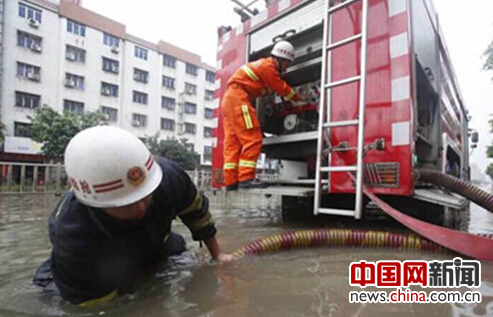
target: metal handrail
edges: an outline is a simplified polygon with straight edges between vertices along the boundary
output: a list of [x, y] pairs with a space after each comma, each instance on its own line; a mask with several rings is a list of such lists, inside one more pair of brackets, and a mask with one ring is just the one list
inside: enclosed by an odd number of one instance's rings
[[[56, 164], [50, 163], [46, 164], [38, 163], [6, 162], [0, 162], [0, 194], [18, 194], [41, 193], [47, 193], [60, 194], [70, 188], [65, 171], [64, 165], [60, 163]], [[199, 191], [206, 191], [212, 189], [212, 172], [205, 170], [190, 170], [186, 171]], [[260, 173], [256, 176], [263, 181], [274, 182], [278, 180], [278, 174], [273, 174]]]

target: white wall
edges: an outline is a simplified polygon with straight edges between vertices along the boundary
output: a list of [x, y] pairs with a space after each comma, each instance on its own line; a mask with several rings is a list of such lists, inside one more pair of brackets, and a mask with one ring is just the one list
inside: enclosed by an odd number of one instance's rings
[[[31, 27], [25, 19], [18, 16], [18, 0], [5, 1], [5, 28], [3, 64], [4, 68], [1, 113], [2, 120], [7, 126], [7, 135], [14, 136], [14, 121], [29, 123], [28, 116], [32, 115], [33, 110], [15, 107], [15, 91], [19, 91], [41, 95], [41, 105], [47, 105], [58, 111], [63, 111], [63, 100], [66, 99], [84, 103], [84, 111], [94, 111], [103, 106], [117, 109], [118, 113], [116, 125], [128, 130], [140, 137], [151, 136], [159, 132], [162, 139], [169, 137], [186, 138], [194, 145], [194, 150], [202, 155], [205, 145], [212, 146], [212, 138], [204, 139], [204, 127], [214, 127], [213, 119], [204, 118], [204, 107], [215, 108], [214, 101], [205, 101], [205, 89], [214, 90], [216, 84], [205, 81], [206, 69], [199, 68], [197, 77], [185, 73], [186, 63], [178, 59], [175, 70], [163, 65], [163, 55], [153, 49], [121, 39], [118, 53], [112, 52], [110, 47], [103, 44], [103, 32], [86, 26], [86, 33], [84, 37], [67, 32], [67, 19], [50, 10], [29, 4], [42, 10], [42, 22], [37, 29]], [[197, 96], [185, 95], [185, 100], [197, 104], [197, 114], [179, 114], [179, 104], [173, 111], [161, 108], [161, 97], [166, 96], [180, 101], [180, 94], [184, 92], [185, 82], [197, 85]], [[42, 37], [42, 53], [37, 53], [25, 48], [17, 46], [17, 29]], [[41, 82], [36, 82], [17, 78], [17, 61], [23, 62], [41, 67]], [[86, 63], [70, 61], [65, 58], [66, 44], [86, 50]], [[84, 90], [69, 88], [64, 85], [66, 73], [70, 73], [84, 77]], [[102, 56], [119, 61], [119, 74], [102, 71]], [[101, 81], [117, 85], [119, 89], [118, 97], [101, 95]], [[147, 127], [134, 127], [131, 123], [133, 113], [147, 115]], [[134, 67], [149, 72], [148, 83], [144, 84], [134, 80]], [[148, 93], [148, 105], [133, 103], [133, 90]], [[180, 133], [179, 124], [185, 122], [197, 124], [196, 134]], [[168, 118], [175, 121], [175, 131], [161, 131], [161, 118]], [[144, 60], [136, 57], [134, 53], [135, 45], [148, 49], [148, 59]], [[162, 75], [175, 78], [175, 90], [162, 86]]]
[[[14, 122], [30, 122], [28, 116], [32, 115], [32, 110], [15, 107], [15, 91], [21, 91], [41, 95], [41, 105], [45, 104], [58, 110], [60, 109], [59, 105], [60, 87], [54, 83], [59, 81], [59, 41], [60, 31], [58, 14], [31, 4], [31, 6], [42, 10], [42, 22], [37, 29], [29, 26], [27, 19], [18, 16], [18, 1], [5, 1], [4, 40], [4, 46], [3, 65], [4, 69], [3, 78], [2, 105], [1, 110], [2, 120], [7, 126], [7, 135], [14, 135]], [[42, 53], [36, 53], [27, 48], [17, 46], [17, 30], [33, 34], [42, 37]], [[41, 67], [41, 80], [37, 82], [17, 77], [17, 61]]]

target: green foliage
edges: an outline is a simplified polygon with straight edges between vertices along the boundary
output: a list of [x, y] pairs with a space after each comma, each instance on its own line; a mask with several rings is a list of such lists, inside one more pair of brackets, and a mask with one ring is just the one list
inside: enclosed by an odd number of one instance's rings
[[491, 163], [487, 166], [486, 173], [493, 181], [493, 163]]
[[101, 111], [89, 112], [82, 115], [76, 115], [70, 112], [59, 113], [48, 107], [43, 107], [35, 109], [34, 117], [30, 119], [32, 120], [31, 133], [31, 138], [35, 141], [42, 144], [42, 152], [50, 159], [57, 161], [62, 160], [66, 146], [74, 135], [84, 129], [94, 126], [106, 124], [106, 117]]
[[[487, 168], [485, 172], [493, 181], [493, 163], [490, 163], [487, 167]], [[487, 145], [486, 154], [488, 158], [493, 158], [493, 144], [488, 146]], [[493, 133], [493, 120], [489, 120], [488, 123], [490, 126], [490, 133]], [[493, 46], [493, 43], [492, 44]]]
[[6, 127], [4, 123], [0, 121], [0, 142], [3, 142], [5, 138], [4, 129], [5, 131]]
[[170, 160], [175, 162], [182, 168], [186, 170], [192, 170], [196, 168], [199, 163], [199, 154], [192, 150], [190, 148], [191, 143], [187, 143], [187, 139], [178, 140], [174, 138], [169, 138], [165, 140], [159, 140], [159, 133], [154, 136], [146, 138], [145, 142], [151, 152], [156, 155], [164, 157]]
[[483, 69], [486, 70], [490, 71], [493, 70], [493, 42], [491, 43], [490, 43], [488, 47], [483, 54], [485, 61], [483, 65]]

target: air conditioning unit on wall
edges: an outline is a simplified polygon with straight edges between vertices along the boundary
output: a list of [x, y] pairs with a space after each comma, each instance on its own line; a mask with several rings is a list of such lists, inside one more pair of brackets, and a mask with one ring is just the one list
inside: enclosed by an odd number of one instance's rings
[[76, 56], [74, 52], [66, 52], [66, 56], [65, 54], [67, 60], [75, 61], [76, 57]]
[[108, 96], [111, 95], [111, 90], [109, 88], [103, 87], [101, 89], [101, 93], [104, 95]]
[[39, 22], [37, 20], [30, 18], [27, 20], [30, 26], [34, 28], [38, 28], [39, 26]]
[[75, 81], [74, 81], [70, 79], [66, 79], [65, 82], [65, 86], [68, 87], [72, 88], [75, 87]]
[[40, 79], [40, 74], [33, 71], [29, 71], [27, 74], [27, 78], [34, 81], [39, 81]]
[[33, 42], [30, 47], [31, 50], [37, 52], [41, 52], [41, 48], [40, 44]]

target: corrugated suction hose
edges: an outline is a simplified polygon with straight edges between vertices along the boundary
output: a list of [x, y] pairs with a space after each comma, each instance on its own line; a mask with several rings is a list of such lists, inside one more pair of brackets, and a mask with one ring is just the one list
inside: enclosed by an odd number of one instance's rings
[[[378, 204], [384, 211], [409, 228], [447, 247], [443, 247], [436, 243], [414, 234], [395, 233], [379, 231], [339, 229], [308, 230], [289, 232], [259, 239], [237, 250], [232, 254], [239, 259], [246, 255], [261, 254], [302, 247], [319, 247], [324, 246], [328, 247], [347, 246], [394, 248], [404, 250], [409, 250], [439, 252], [447, 252], [451, 250], [482, 260], [493, 261], [491, 251], [491, 242], [493, 238], [492, 234], [487, 234], [476, 236], [466, 233], [443, 228], [414, 219], [395, 210], [366, 189], [365, 194]], [[452, 176], [431, 170], [421, 169], [417, 171], [419, 180], [433, 184], [458, 194], [474, 202], [489, 211], [493, 213], [493, 196], [480, 188], [465, 181]]]
[[414, 234], [406, 233], [395, 233], [382, 231], [343, 229], [318, 229], [316, 230], [307, 230], [288, 232], [259, 239], [235, 251], [232, 255], [238, 259], [248, 255], [254, 255], [280, 251], [294, 248], [351, 246], [358, 247], [367, 247], [394, 248], [404, 250], [426, 251], [437, 252], [450, 252], [446, 249], [435, 243]]
[[437, 186], [442, 187], [450, 191], [458, 194], [470, 200], [489, 211], [493, 213], [493, 195], [474, 185], [464, 180], [456, 178], [450, 175], [441, 173], [433, 170], [421, 169], [417, 170], [419, 180], [433, 184]]

